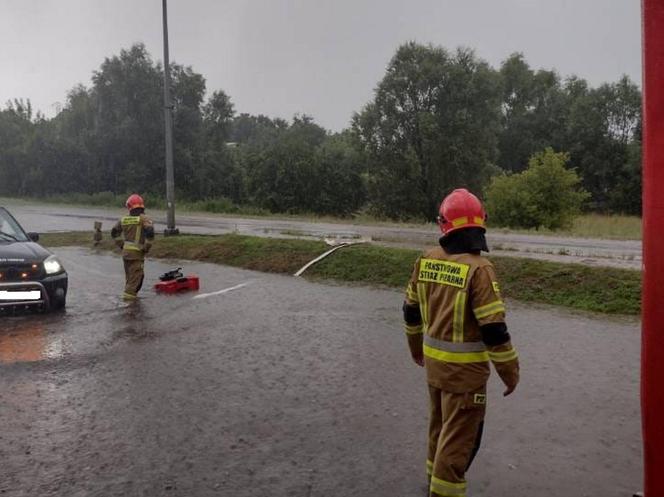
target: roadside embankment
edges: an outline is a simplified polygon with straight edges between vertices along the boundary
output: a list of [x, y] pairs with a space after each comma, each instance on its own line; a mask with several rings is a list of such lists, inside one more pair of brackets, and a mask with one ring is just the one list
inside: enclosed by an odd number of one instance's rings
[[[637, 315], [640, 311], [641, 275], [639, 271], [568, 264], [512, 257], [490, 257], [496, 268], [503, 292], [506, 297], [523, 301], [558, 305], [581, 310], [613, 314]], [[329, 248], [324, 242], [318, 241], [254, 237], [230, 234], [217, 236], [187, 235], [166, 238], [158, 236], [149, 257], [210, 262], [266, 272], [293, 274], [299, 268]], [[332, 280], [361, 284], [379, 285], [397, 288], [405, 287], [419, 252], [415, 250], [383, 247], [367, 244], [359, 244], [342, 249], [312, 267], [306, 274], [307, 278]], [[92, 246], [92, 234], [88, 232], [45, 233], [40, 241], [47, 247], [70, 246]], [[106, 239], [97, 248], [105, 250], [117, 250], [111, 240]]]

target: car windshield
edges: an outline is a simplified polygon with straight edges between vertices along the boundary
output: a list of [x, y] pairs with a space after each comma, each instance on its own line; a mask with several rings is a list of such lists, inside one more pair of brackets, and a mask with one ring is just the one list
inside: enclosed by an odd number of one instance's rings
[[18, 223], [9, 214], [4, 208], [0, 208], [0, 243], [19, 241], [23, 242], [25, 241], [29, 241], [29, 239]]

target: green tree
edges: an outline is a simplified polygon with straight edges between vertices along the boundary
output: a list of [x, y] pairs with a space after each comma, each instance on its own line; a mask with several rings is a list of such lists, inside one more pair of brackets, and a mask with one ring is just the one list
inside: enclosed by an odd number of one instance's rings
[[316, 148], [325, 139], [326, 131], [307, 116], [296, 116], [292, 124], [287, 129], [279, 128], [273, 140], [249, 142], [240, 152], [247, 173], [249, 194], [255, 204], [274, 212], [298, 212], [314, 210], [319, 180], [315, 173], [315, 156]]
[[640, 194], [635, 195], [640, 186], [640, 145], [641, 93], [637, 86], [626, 77], [613, 84], [604, 84], [595, 89], [589, 88], [585, 82], [577, 80], [569, 80], [567, 90], [570, 95], [569, 112], [569, 119], [564, 146], [570, 153], [572, 166], [578, 170], [583, 177], [584, 186], [592, 195], [592, 206], [596, 210], [636, 213], [640, 211]]
[[359, 209], [365, 201], [366, 195], [364, 176], [365, 165], [363, 156], [353, 142], [355, 137], [349, 132], [330, 135], [309, 116], [296, 116], [288, 127], [284, 128], [280, 121], [270, 125], [261, 117], [242, 116], [242, 123], [256, 125], [243, 128], [251, 131], [245, 134], [237, 149], [242, 167], [246, 174], [249, 196], [254, 204], [274, 212], [308, 212], [346, 216]]
[[[175, 180], [181, 195], [189, 197], [200, 193], [201, 185], [206, 184], [205, 179], [201, 180], [201, 176], [205, 175], [206, 171], [202, 163], [205, 145], [202, 140], [204, 131], [203, 118], [203, 103], [206, 86], [203, 76], [193, 71], [191, 67], [186, 67], [173, 63], [171, 68], [172, 78], [172, 83], [174, 130], [174, 162]], [[163, 111], [160, 123], [163, 134]], [[158, 166], [163, 172], [163, 161]], [[162, 193], [165, 188], [159, 188], [157, 193]], [[163, 184], [160, 179], [159, 184]]]
[[234, 107], [229, 96], [222, 91], [215, 91], [203, 108], [204, 144], [204, 153], [201, 166], [196, 172], [197, 184], [196, 195], [203, 197], [210, 197], [223, 196], [237, 203], [246, 201], [246, 177], [238, 159], [229, 148], [228, 143], [232, 131], [234, 112]]
[[368, 159], [369, 200], [376, 212], [394, 218], [432, 218], [444, 193], [457, 186], [466, 186], [474, 190], [482, 189], [494, 169], [500, 113], [500, 79], [497, 73], [470, 50], [460, 49], [452, 55], [442, 48], [412, 42], [401, 46], [389, 63], [385, 76], [378, 85], [374, 99], [353, 120], [353, 128]]
[[59, 151], [50, 169], [49, 188], [44, 194], [77, 192], [86, 193], [95, 193], [108, 189], [103, 180], [103, 176], [97, 150], [97, 137], [96, 132], [97, 118], [95, 102], [90, 90], [82, 85], [78, 85], [68, 92], [66, 104], [62, 109], [49, 123], [52, 130], [53, 144]]
[[567, 98], [560, 83], [560, 79], [555, 71], [533, 71], [520, 53], [515, 53], [503, 62], [500, 69], [503, 86], [503, 100], [501, 129], [499, 139], [499, 155], [497, 163], [504, 171], [522, 171], [527, 165], [528, 158], [538, 151], [548, 147], [559, 148], [565, 135], [567, 111]]
[[289, 125], [284, 119], [270, 119], [269, 117], [262, 115], [255, 116], [243, 113], [233, 119], [230, 140], [232, 142], [242, 144], [251, 143], [255, 144], [260, 143], [264, 144], [272, 142], [280, 136], [280, 132], [287, 129]]
[[310, 210], [313, 204], [315, 196], [315, 184], [314, 165], [315, 144], [307, 142], [306, 135], [297, 132], [289, 128], [281, 134], [280, 138], [273, 143], [251, 146], [243, 153], [244, 163], [247, 171], [249, 192], [254, 203], [273, 212], [287, 212], [292, 213]]
[[590, 195], [580, 187], [581, 180], [574, 170], [567, 169], [565, 165], [569, 160], [569, 154], [555, 152], [550, 147], [543, 152], [537, 153], [530, 159], [528, 169], [520, 173], [501, 175], [494, 177], [486, 192], [486, 203], [490, 221], [496, 225], [517, 228], [546, 228], [554, 230], [568, 226], [579, 212], [583, 204]]
[[314, 159], [315, 171], [314, 173], [317, 179], [317, 192], [313, 207], [313, 212], [343, 216], [348, 216], [362, 207], [366, 200], [365, 160], [357, 145], [353, 143], [355, 139], [350, 130], [327, 137], [316, 149]]
[[102, 175], [102, 180], [107, 190], [117, 193], [123, 193], [130, 190], [141, 191], [155, 191], [162, 185], [161, 174], [164, 154], [163, 137], [163, 112], [161, 72], [152, 60], [143, 44], [137, 44], [126, 50], [122, 50], [119, 56], [108, 57], [93, 74], [91, 91], [96, 110], [95, 149]]
[[0, 193], [12, 195], [24, 195], [28, 193], [29, 166], [28, 153], [29, 144], [34, 134], [36, 126], [34, 120], [30, 101], [25, 102], [18, 100], [8, 102], [5, 109], [0, 112]]

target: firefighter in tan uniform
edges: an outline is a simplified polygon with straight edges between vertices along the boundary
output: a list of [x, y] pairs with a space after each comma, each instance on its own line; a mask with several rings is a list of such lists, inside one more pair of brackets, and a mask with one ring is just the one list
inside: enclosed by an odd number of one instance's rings
[[144, 214], [144, 203], [141, 196], [134, 194], [127, 199], [126, 206], [130, 214], [120, 219], [111, 230], [111, 234], [116, 243], [122, 250], [126, 281], [123, 297], [126, 300], [134, 300], [142, 286], [144, 275], [144, 264], [145, 256], [149, 251], [154, 238], [154, 228], [151, 219]]
[[485, 211], [479, 199], [465, 189], [457, 189], [445, 198], [440, 207], [438, 222], [443, 234], [439, 246], [428, 251], [417, 260], [407, 289], [403, 310], [408, 343], [413, 360], [419, 365], [425, 366], [430, 398], [430, 418], [427, 465], [430, 497], [466, 497], [465, 474], [479, 449], [487, 400], [486, 391], [491, 361], [506, 387], [505, 396], [513, 392], [519, 380], [519, 362], [505, 324], [505, 308], [492, 264], [479, 253], [488, 250], [485, 238]]

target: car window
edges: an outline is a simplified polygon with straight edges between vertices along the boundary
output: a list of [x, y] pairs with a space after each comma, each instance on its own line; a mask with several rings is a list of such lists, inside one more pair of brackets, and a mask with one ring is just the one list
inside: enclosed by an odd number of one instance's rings
[[9, 216], [7, 212], [3, 209], [0, 209], [0, 243], [10, 241], [29, 241], [24, 232], [15, 220]]

